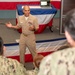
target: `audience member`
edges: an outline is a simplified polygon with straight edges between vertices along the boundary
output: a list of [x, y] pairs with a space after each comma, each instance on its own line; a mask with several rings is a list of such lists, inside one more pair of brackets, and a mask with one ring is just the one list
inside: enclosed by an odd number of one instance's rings
[[24, 64], [19, 63], [17, 60], [9, 58], [7, 58], [4, 56], [4, 52], [6, 49], [3, 42], [3, 40], [0, 36], [0, 68], [1, 66], [0, 71], [0, 75], [37, 75], [38, 71], [39, 71], [39, 67], [40, 63], [44, 56], [40, 54], [39, 53], [36, 57], [35, 55], [33, 62], [34, 62], [35, 69], [33, 70], [26, 70], [24, 66], [22, 65]]
[[34, 57], [33, 63], [35, 67], [33, 70], [27, 70], [27, 74], [30, 75], [37, 75], [39, 70], [39, 66], [41, 61], [44, 57], [43, 55], [39, 54], [38, 55]]
[[39, 67], [41, 60], [45, 57], [41, 54], [38, 54], [38, 55], [34, 57], [33, 63], [35, 67], [35, 68], [39, 69]]
[[2, 38], [0, 36], [0, 75], [27, 75], [26, 72], [26, 70], [23, 65], [18, 62], [17, 60], [9, 58], [7, 58], [3, 55], [4, 53], [5, 48], [4, 45]]
[[68, 43], [70, 44], [71, 48], [67, 48], [62, 50], [57, 51], [45, 57], [44, 58], [41, 63], [40, 66], [38, 75], [75, 75], [75, 9], [74, 9], [70, 11], [66, 14], [64, 25], [64, 29], [66, 38]]

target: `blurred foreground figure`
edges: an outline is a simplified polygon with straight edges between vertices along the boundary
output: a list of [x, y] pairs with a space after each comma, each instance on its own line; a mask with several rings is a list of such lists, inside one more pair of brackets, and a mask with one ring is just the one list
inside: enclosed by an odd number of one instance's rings
[[70, 44], [71, 48], [67, 48], [62, 50], [57, 51], [45, 57], [44, 58], [41, 63], [40, 66], [39, 72], [38, 75], [75, 75], [75, 9], [74, 9], [70, 11], [66, 14], [64, 26], [65, 35], [68, 43]]
[[36, 69], [37, 67], [39, 69], [40, 64], [42, 60], [44, 57], [43, 55], [39, 54], [36, 56], [35, 57], [33, 61], [33, 63]]
[[5, 47], [4, 47], [2, 38], [0, 36], [0, 75], [27, 75], [26, 72], [26, 70], [23, 65], [18, 62], [17, 60], [9, 58], [4, 57], [4, 53]]

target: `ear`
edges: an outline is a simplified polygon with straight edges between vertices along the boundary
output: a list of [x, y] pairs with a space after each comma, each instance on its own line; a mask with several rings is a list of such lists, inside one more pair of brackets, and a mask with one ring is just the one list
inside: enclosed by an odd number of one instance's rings
[[6, 47], [4, 45], [3, 48], [3, 57], [4, 55], [5, 50], [6, 52]]
[[67, 41], [71, 46], [75, 46], [75, 42], [72, 38], [70, 34], [66, 31], [65, 30], [65, 35], [67, 39]]
[[24, 10], [23, 8], [23, 12], [24, 14]]
[[6, 47], [4, 45], [3, 48], [4, 52], [6, 49]]

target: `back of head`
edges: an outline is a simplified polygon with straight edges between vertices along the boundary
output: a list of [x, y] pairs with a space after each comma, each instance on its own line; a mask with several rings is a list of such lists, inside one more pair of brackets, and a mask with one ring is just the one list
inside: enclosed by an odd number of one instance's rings
[[73, 9], [67, 13], [65, 19], [64, 27], [67, 32], [68, 30], [68, 32], [74, 41], [75, 39], [75, 9]]
[[3, 41], [1, 37], [0, 38], [0, 55], [3, 55]]
[[36, 56], [35, 56], [34, 60], [33, 60], [35, 68], [36, 66], [38, 69], [41, 62], [41, 60], [45, 57], [43, 55], [39, 54]]

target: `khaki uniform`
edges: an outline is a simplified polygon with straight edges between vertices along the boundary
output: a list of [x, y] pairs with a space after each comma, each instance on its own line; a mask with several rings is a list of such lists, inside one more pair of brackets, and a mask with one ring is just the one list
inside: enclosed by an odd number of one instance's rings
[[68, 49], [61, 50], [53, 53], [45, 57], [44, 58], [42, 61], [40, 66], [38, 75], [75, 75], [75, 48], [66, 48]]
[[30, 31], [29, 28], [30, 25], [34, 25], [36, 31], [39, 27], [37, 18], [33, 16], [30, 14], [27, 20], [26, 20], [24, 15], [19, 17], [18, 22], [18, 26], [22, 28], [22, 33], [20, 37], [20, 42], [19, 43], [20, 47], [19, 45], [20, 49], [20, 62], [23, 64], [25, 64], [25, 62], [24, 58], [25, 60], [24, 55], [26, 51], [26, 47], [28, 47], [28, 48], [31, 53], [33, 57], [37, 54], [36, 49], [36, 41], [34, 31]]
[[21, 64], [16, 60], [4, 57], [5, 56], [0, 56], [0, 75], [27, 75], [27, 73], [25, 72], [27, 72], [23, 65]]

